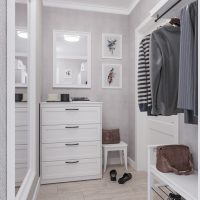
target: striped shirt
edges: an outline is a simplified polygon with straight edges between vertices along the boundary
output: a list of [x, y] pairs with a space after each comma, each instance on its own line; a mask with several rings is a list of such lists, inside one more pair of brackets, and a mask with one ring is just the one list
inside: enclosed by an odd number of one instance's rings
[[152, 102], [151, 92], [150, 73], [150, 57], [149, 53], [150, 49], [150, 42], [151, 36], [150, 34], [146, 36], [145, 36], [140, 43], [139, 48], [138, 68], [138, 102], [140, 111], [143, 112], [147, 111], [148, 114], [151, 114]]

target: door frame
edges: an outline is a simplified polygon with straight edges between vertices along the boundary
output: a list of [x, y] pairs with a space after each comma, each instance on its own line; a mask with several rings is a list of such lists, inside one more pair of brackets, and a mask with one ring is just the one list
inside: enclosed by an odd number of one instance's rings
[[14, 103], [15, 95], [15, 0], [7, 0], [7, 200], [11, 200], [15, 199], [15, 101]]

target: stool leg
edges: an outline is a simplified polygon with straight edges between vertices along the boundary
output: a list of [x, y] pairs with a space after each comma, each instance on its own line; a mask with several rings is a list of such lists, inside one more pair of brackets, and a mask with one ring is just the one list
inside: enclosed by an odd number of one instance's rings
[[123, 153], [124, 151], [124, 161], [126, 170], [128, 170], [127, 163], [127, 149], [124, 149]]
[[107, 150], [104, 150], [104, 173], [106, 170], [107, 162], [107, 158], [108, 154]]
[[123, 163], [123, 154], [121, 153], [123, 153], [120, 149], [119, 153], [120, 151], [120, 162], [122, 166]]

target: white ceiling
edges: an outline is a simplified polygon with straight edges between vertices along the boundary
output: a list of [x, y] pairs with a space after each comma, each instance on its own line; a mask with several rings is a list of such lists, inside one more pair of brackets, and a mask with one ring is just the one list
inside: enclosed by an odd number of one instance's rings
[[140, 1], [138, 0], [43, 0], [44, 7], [45, 6], [58, 7], [65, 8], [83, 10], [92, 11], [110, 13], [121, 14], [128, 15], [137, 4]]

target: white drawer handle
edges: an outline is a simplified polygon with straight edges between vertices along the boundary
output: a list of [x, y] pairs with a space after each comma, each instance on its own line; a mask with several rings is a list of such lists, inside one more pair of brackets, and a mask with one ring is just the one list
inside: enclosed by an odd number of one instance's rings
[[68, 143], [70, 144], [64, 144], [67, 146], [76, 146], [80, 144], [78, 143], [70, 143], [72, 144]]
[[67, 126], [64, 128], [70, 128], [68, 129], [73, 128], [79, 128], [79, 126]]
[[67, 109], [64, 110], [68, 111], [78, 111], [80, 109], [76, 108], [71, 108]]
[[78, 161], [73, 161], [69, 162], [64, 162], [67, 164], [76, 164], [80, 162]]

